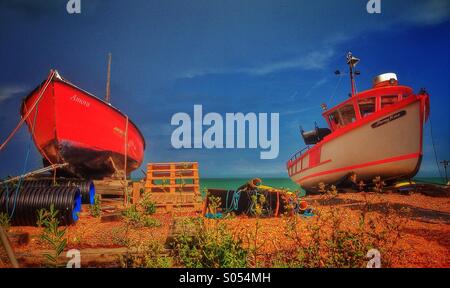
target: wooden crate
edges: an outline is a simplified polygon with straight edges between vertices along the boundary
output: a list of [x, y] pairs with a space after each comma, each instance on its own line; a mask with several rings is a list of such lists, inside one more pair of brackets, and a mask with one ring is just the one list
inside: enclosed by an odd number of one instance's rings
[[201, 201], [198, 168], [198, 162], [174, 162], [170, 163], [149, 163], [147, 166], [147, 177], [145, 185], [145, 193], [151, 193], [151, 198], [155, 203], [159, 211], [169, 212], [177, 208], [187, 211], [200, 211], [202, 206]]

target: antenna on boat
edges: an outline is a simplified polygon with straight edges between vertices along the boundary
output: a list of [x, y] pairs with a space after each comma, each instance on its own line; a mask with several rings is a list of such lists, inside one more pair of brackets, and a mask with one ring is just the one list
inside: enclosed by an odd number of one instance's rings
[[105, 101], [109, 103], [110, 103], [110, 82], [111, 70], [112, 54], [110, 53], [108, 53], [108, 58], [107, 75], [106, 90]]
[[355, 83], [355, 79], [354, 77], [355, 75], [359, 75], [361, 73], [358, 71], [354, 71], [355, 66], [359, 63], [360, 59], [353, 56], [351, 52], [348, 52], [347, 57], [347, 64], [349, 65], [349, 69], [351, 84], [351, 96], [353, 97], [356, 93]]

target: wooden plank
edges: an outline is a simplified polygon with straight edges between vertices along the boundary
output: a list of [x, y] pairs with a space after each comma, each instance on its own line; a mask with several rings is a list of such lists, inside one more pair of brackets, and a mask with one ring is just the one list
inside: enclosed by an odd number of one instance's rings
[[[81, 262], [81, 267], [97, 267], [105, 264], [108, 267], [119, 267], [118, 257], [128, 255], [126, 254], [137, 255], [143, 255], [140, 252], [123, 247], [118, 248], [88, 248], [80, 250]], [[35, 250], [31, 251], [19, 253], [16, 255], [20, 262], [24, 264], [23, 266], [43, 266], [46, 260], [43, 254], [52, 254], [53, 252], [49, 250]], [[64, 257], [67, 252], [63, 252], [58, 262], [62, 265], [66, 265], [69, 258]], [[163, 249], [160, 255], [163, 256], [169, 255], [170, 251], [169, 249]]]

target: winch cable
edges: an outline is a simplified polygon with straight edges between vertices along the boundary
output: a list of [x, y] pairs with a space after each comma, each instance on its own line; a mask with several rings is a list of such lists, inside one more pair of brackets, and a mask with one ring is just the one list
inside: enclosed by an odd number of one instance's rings
[[[52, 70], [47, 79], [37, 99], [33, 104], [31, 108], [22, 118], [7, 138], [0, 146], [0, 151], [3, 150], [13, 137], [18, 131], [28, 118], [36, 107], [36, 111], [35, 113], [32, 127], [31, 140], [33, 140], [34, 131], [38, 112], [38, 105], [55, 74], [55, 70]], [[7, 213], [11, 219], [13, 217], [15, 209], [17, 197], [21, 184], [23, 177], [21, 177], [15, 191], [14, 195], [13, 208], [10, 216], [9, 213], [9, 206], [6, 206]], [[29, 143], [26, 154], [24, 165], [24, 170], [22, 174], [25, 174], [31, 148], [31, 143]], [[7, 189], [7, 196], [9, 199], [9, 189]]]
[[444, 179], [444, 178], [439, 165], [439, 161], [437, 155], [436, 148], [434, 140], [432, 124], [431, 115], [429, 116], [429, 120], [430, 126], [429, 124], [430, 129], [430, 133], [432, 145], [434, 153], [435, 162], [439, 173], [439, 175], [443, 183], [445, 182]]
[[[35, 131], [36, 121], [38, 113], [38, 106], [39, 108], [38, 104], [36, 107], [36, 111], [34, 116], [33, 123], [31, 129], [31, 140], [28, 144], [26, 155], [24, 163], [23, 171], [22, 175], [26, 173], [26, 171], [28, 164], [30, 154], [31, 150], [31, 143], [33, 140], [33, 136]], [[13, 207], [11, 212], [10, 219], [14, 216], [15, 209], [16, 209], [17, 198], [23, 179], [23, 175], [21, 178], [20, 176], [16, 189], [14, 193]], [[7, 208], [8, 210], [8, 205]]]
[[333, 100], [337, 90], [341, 82], [343, 77], [341, 76], [340, 76], [336, 84], [332, 94], [329, 99], [328, 103], [330, 104], [328, 105], [332, 105], [332, 100]]
[[35, 101], [30, 109], [26, 114], [19, 122], [7, 138], [0, 146], [0, 151], [3, 150], [17, 132], [25, 122], [30, 115], [34, 109], [38, 104], [43, 96], [43, 95], [54, 76], [55, 74], [55, 70], [52, 70], [45, 84], [44, 85], [42, 90], [36, 101]]

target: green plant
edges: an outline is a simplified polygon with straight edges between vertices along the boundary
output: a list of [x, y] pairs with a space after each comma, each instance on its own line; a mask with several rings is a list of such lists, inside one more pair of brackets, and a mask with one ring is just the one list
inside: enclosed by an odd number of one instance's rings
[[374, 192], [378, 193], [382, 193], [384, 188], [386, 185], [386, 183], [382, 180], [380, 176], [378, 176], [372, 180], [374, 186], [373, 188]]
[[126, 246], [130, 245], [129, 241], [128, 232], [128, 226], [126, 225], [118, 227], [116, 227], [112, 228], [110, 233], [113, 244], [126, 247]]
[[94, 204], [90, 205], [89, 207], [90, 215], [94, 217], [100, 217], [101, 215], [101, 196], [97, 194], [96, 194], [94, 198]]
[[216, 215], [218, 212], [218, 208], [221, 207], [221, 201], [220, 197], [216, 197], [216, 196], [209, 195], [208, 198], [208, 208], [211, 214]]
[[137, 226], [141, 221], [141, 213], [138, 211], [137, 206], [136, 204], [133, 204], [123, 211], [122, 213], [126, 220], [128, 224], [130, 224], [133, 226]]
[[137, 204], [133, 204], [122, 212], [122, 213], [126, 220], [127, 224], [131, 226], [136, 228], [143, 227], [158, 227], [161, 225], [159, 221], [148, 216], [143, 212], [142, 207], [138, 206]]
[[247, 266], [247, 260], [248, 250], [244, 248], [242, 240], [238, 237], [237, 238], [228, 230], [226, 225], [215, 220], [211, 220], [214, 225], [207, 225], [204, 219], [200, 218], [196, 218], [187, 220], [184, 227], [185, 231], [175, 238], [173, 245], [175, 257], [179, 263], [188, 268], [243, 268]]
[[399, 217], [398, 213], [409, 213], [408, 209], [402, 209], [396, 212], [389, 208], [389, 203], [384, 203], [387, 209], [381, 213], [375, 213], [370, 198], [365, 197], [365, 203], [359, 213], [359, 222], [357, 227], [349, 227], [346, 223], [347, 214], [338, 208], [320, 209], [315, 209], [315, 217], [310, 219], [305, 227], [299, 226], [297, 216], [288, 218], [285, 227], [285, 236], [292, 241], [294, 249], [286, 249], [278, 252], [272, 263], [275, 267], [304, 267], [309, 268], [332, 267], [338, 268], [355, 267], [364, 267], [367, 263], [366, 254], [371, 249], [378, 249], [382, 256], [382, 267], [390, 267], [393, 257], [398, 257], [399, 250], [395, 245], [402, 236], [402, 228], [408, 217]]
[[54, 267], [58, 267], [58, 258], [67, 246], [67, 240], [65, 237], [66, 232], [66, 228], [59, 228], [60, 223], [58, 217], [58, 211], [55, 209], [52, 203], [50, 210], [42, 209], [38, 211], [38, 219], [37, 223], [39, 227], [43, 227], [43, 230], [40, 236], [41, 240], [52, 249], [52, 253], [44, 253], [43, 256], [47, 259], [49, 266]]
[[172, 266], [172, 258], [162, 254], [165, 252], [162, 244], [156, 241], [149, 241], [147, 242], [130, 242], [127, 246], [127, 254], [119, 256], [119, 260], [122, 268], [168, 268]]
[[254, 229], [247, 234], [246, 236], [248, 243], [249, 251], [252, 256], [252, 267], [259, 267], [258, 256], [260, 250], [264, 245], [264, 243], [258, 243], [259, 235], [261, 227], [260, 219], [266, 211], [264, 207], [266, 203], [266, 197], [262, 194], [256, 194], [251, 196], [252, 205], [251, 210], [256, 219]]
[[139, 204], [142, 208], [144, 213], [147, 215], [151, 215], [155, 213], [156, 211], [156, 206], [154, 202], [151, 199], [150, 193], [145, 193], [142, 198]]
[[7, 232], [8, 232], [11, 225], [10, 220], [10, 219], [7, 213], [2, 213], [4, 212], [0, 213], [0, 226]]
[[318, 185], [318, 191], [323, 195], [321, 196], [327, 200], [337, 197], [338, 193], [337, 187], [334, 185], [329, 186], [326, 184], [322, 182], [321, 181]]

